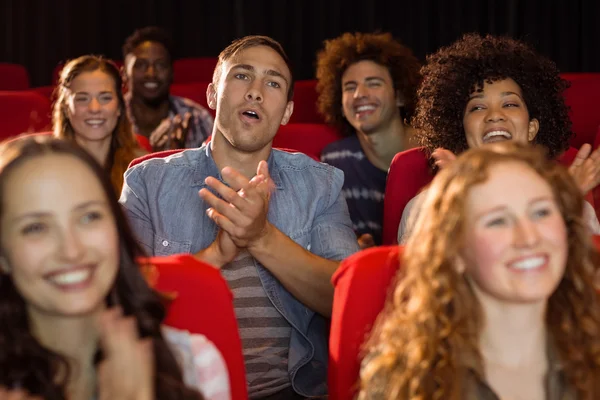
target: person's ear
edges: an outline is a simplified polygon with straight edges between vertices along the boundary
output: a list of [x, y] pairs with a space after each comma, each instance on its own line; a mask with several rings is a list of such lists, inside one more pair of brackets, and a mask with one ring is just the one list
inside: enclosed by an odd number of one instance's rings
[[396, 97], [395, 95], [396, 102], [396, 106], [398, 107], [402, 107], [405, 105], [405, 101], [404, 97], [400, 91], [396, 91]]
[[455, 258], [454, 265], [456, 272], [462, 275], [463, 274], [465, 273], [466, 269], [466, 263], [464, 259], [461, 255], [457, 255]]
[[8, 262], [4, 256], [0, 256], [0, 271], [1, 271], [6, 274], [10, 274], [11, 273], [11, 269]]
[[210, 109], [215, 110], [216, 110], [217, 104], [217, 99], [216, 101], [217, 95], [217, 90], [216, 86], [212, 83], [210, 83], [207, 88], [206, 97], [207, 95], [207, 103]]
[[294, 108], [294, 103], [293, 101], [289, 101], [286, 106], [286, 108], [283, 117], [281, 121], [281, 125], [286, 125], [289, 121], [292, 115]]
[[538, 120], [534, 118], [529, 121], [528, 135], [528, 139], [531, 143], [534, 140], [539, 130], [540, 125]]

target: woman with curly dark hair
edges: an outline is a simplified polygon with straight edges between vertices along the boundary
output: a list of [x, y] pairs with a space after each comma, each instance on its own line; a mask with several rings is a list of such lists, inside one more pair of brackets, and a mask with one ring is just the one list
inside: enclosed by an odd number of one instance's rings
[[346, 33], [339, 37], [325, 42], [325, 48], [317, 55], [318, 106], [326, 121], [336, 127], [347, 137], [329, 145], [322, 151], [321, 160], [345, 171], [344, 192], [352, 221], [362, 247], [381, 243], [383, 212], [383, 200], [388, 169], [395, 154], [412, 147], [413, 130], [409, 124], [414, 110], [417, 89], [420, 79], [420, 64], [409, 48], [403, 45], [389, 34]]
[[[101, 167], [90, 154], [66, 141], [54, 139], [26, 138], [2, 144], [0, 153], [0, 395], [12, 390], [14, 395], [25, 392], [46, 399], [125, 399], [132, 400], [173, 399], [201, 399], [200, 394], [184, 385], [181, 362], [187, 367], [181, 356], [189, 352], [189, 358], [204, 357], [210, 352], [208, 361], [219, 368], [218, 373], [225, 368], [217, 349], [208, 341], [201, 353], [184, 343], [197, 339], [186, 332], [160, 326], [166, 312], [156, 294], [146, 283], [135, 260], [142, 254], [128, 227], [110, 182]], [[186, 372], [185, 382], [199, 390], [200, 369]], [[217, 397], [212, 393], [206, 398], [227, 399], [224, 393]]]
[[[431, 155], [436, 167], [442, 167], [463, 151], [497, 141], [509, 140], [542, 145], [548, 150], [548, 156], [555, 159], [569, 148], [569, 141], [572, 135], [571, 124], [563, 96], [568, 83], [560, 77], [555, 63], [539, 54], [525, 43], [508, 37], [482, 36], [475, 34], [467, 34], [457, 41], [427, 57], [427, 63], [422, 69], [423, 80], [418, 92], [418, 99], [413, 124], [417, 129], [417, 141]], [[585, 194], [600, 183], [600, 152], [591, 153], [591, 146], [584, 144], [570, 170]], [[418, 196], [405, 207], [398, 235], [400, 243], [410, 230], [409, 216], [418, 202]], [[590, 204], [586, 210], [593, 231], [600, 234], [600, 226]]]
[[600, 300], [594, 284], [600, 259], [583, 219], [583, 199], [580, 189], [564, 167], [549, 159], [542, 148], [514, 141], [468, 150], [435, 177], [425, 197], [415, 230], [405, 247], [395, 285], [384, 311], [378, 319], [368, 341], [360, 375], [360, 400], [428, 400], [432, 399], [469, 400], [524, 399], [531, 400], [594, 400], [600, 398]]

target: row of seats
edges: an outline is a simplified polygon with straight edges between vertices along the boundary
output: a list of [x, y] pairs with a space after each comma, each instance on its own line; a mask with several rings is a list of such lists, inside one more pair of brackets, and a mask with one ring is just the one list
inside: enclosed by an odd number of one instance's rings
[[[182, 83], [211, 81], [214, 70], [218, 60], [216, 57], [195, 57], [178, 59], [173, 62], [173, 73], [174, 83]], [[25, 90], [30, 89], [30, 83], [29, 74], [27, 70], [23, 65], [11, 63], [0, 63], [0, 90]], [[61, 62], [56, 65], [52, 72], [51, 81], [54, 85], [57, 83], [64, 64]], [[123, 67], [123, 61], [114, 60], [115, 64], [119, 67]]]

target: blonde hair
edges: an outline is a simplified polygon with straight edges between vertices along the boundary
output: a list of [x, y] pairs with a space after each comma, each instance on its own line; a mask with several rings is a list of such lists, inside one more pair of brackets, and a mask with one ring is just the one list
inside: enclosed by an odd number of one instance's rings
[[583, 219], [583, 198], [578, 188], [566, 170], [548, 158], [541, 148], [511, 142], [467, 151], [435, 178], [427, 195], [413, 233], [406, 246], [390, 297], [365, 346], [366, 356], [360, 374], [360, 399], [395, 399], [410, 400], [441, 399], [461, 399], [465, 372], [460, 360], [464, 357], [473, 357], [481, 367], [478, 341], [482, 323], [482, 310], [465, 277], [456, 271], [455, 262], [464, 243], [463, 237], [464, 211], [468, 193], [472, 187], [486, 181], [491, 167], [500, 163], [519, 162], [526, 164], [548, 183], [551, 187], [568, 232], [568, 258], [564, 276], [549, 300], [546, 318], [549, 332], [554, 342], [569, 385], [577, 394], [577, 398], [590, 400], [600, 397], [600, 312], [598, 295], [593, 283], [600, 258]]
[[130, 121], [128, 120], [124, 98], [122, 92], [122, 80], [118, 68], [111, 61], [98, 56], [86, 55], [69, 61], [63, 68], [56, 91], [56, 99], [53, 109], [53, 133], [55, 137], [75, 142], [75, 132], [68, 117], [66, 106], [71, 85], [74, 79], [82, 73], [99, 70], [105, 73], [113, 79], [115, 91], [121, 112], [112, 135], [111, 147], [104, 166], [109, 174], [116, 193], [120, 194], [123, 183], [123, 174], [132, 160], [142, 152], [134, 135]]

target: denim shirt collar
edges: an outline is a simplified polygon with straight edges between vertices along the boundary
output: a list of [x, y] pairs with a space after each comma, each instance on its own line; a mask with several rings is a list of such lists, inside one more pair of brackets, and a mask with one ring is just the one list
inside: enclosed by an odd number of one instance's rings
[[[205, 165], [197, 161], [194, 172], [193, 186], [206, 187], [205, 178], [208, 176], [216, 177], [219, 181], [223, 182], [220, 170], [218, 168], [213, 158], [210, 143], [203, 145], [200, 149], [209, 160], [209, 162]], [[275, 159], [273, 150], [271, 150], [267, 162], [270, 176], [277, 190], [283, 190], [284, 188], [283, 181], [280, 175], [280, 170]]]

